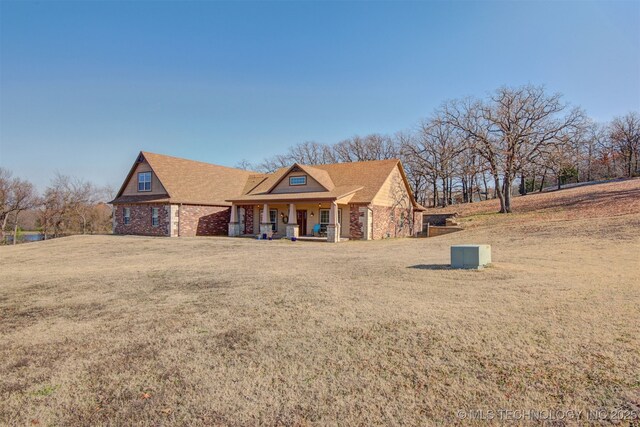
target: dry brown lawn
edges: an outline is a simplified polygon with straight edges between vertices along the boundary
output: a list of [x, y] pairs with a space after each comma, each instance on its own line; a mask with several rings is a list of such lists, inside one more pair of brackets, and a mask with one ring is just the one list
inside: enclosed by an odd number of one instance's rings
[[[406, 239], [342, 244], [273, 242], [223, 238], [166, 238], [82, 236], [0, 248], [0, 425], [97, 425], [450, 425], [471, 423], [457, 417], [458, 410], [613, 410], [640, 411], [640, 212], [581, 220], [575, 211], [568, 218], [540, 222], [531, 213], [493, 219], [466, 231], [430, 239]], [[495, 265], [482, 271], [450, 270], [447, 266], [451, 243], [491, 243]], [[568, 419], [556, 425], [588, 422], [584, 412], [581, 419]], [[608, 203], [616, 203], [616, 190], [612, 188]], [[590, 420], [605, 424], [612, 420]]]

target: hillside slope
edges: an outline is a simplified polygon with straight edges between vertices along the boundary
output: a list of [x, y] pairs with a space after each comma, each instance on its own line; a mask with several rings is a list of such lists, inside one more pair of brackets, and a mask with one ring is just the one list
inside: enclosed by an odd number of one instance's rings
[[513, 197], [512, 202], [513, 215], [498, 215], [500, 205], [497, 199], [468, 204], [462, 204], [441, 208], [428, 209], [427, 213], [458, 213], [462, 224], [467, 227], [479, 224], [494, 223], [502, 223], [536, 221], [534, 222], [547, 221], [596, 218], [609, 218], [624, 215], [640, 213], [640, 178], [635, 178], [594, 184], [543, 193], [532, 193], [522, 197]]

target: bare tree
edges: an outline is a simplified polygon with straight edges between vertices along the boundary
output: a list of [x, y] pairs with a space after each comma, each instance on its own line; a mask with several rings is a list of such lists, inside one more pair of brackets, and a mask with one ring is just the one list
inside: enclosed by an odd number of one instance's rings
[[413, 134], [408, 132], [398, 132], [394, 137], [396, 147], [398, 147], [399, 156], [401, 160], [415, 199], [421, 205], [427, 205], [430, 197], [429, 191], [430, 189], [430, 182], [429, 177], [423, 168], [420, 162], [420, 157], [414, 155], [415, 147], [415, 138]]
[[9, 216], [13, 210], [12, 193], [12, 182], [13, 178], [11, 172], [5, 168], [0, 168], [0, 238], [1, 236], [0, 243], [5, 242], [5, 237], [4, 233]]
[[312, 141], [306, 141], [290, 148], [288, 154], [292, 162], [297, 162], [303, 164], [312, 165], [332, 163], [335, 157], [328, 146]]
[[110, 210], [105, 203], [112, 198], [114, 191], [111, 187], [98, 188], [92, 183], [58, 173], [46, 189], [42, 198], [42, 202], [39, 214], [39, 220], [45, 239], [51, 234], [55, 237], [61, 234], [75, 233], [104, 232], [108, 230], [110, 219]]
[[559, 94], [548, 94], [542, 86], [527, 85], [520, 87], [501, 87], [485, 99], [469, 98], [447, 102], [430, 117], [422, 121], [415, 131], [398, 133], [391, 137], [378, 134], [352, 137], [331, 145], [309, 141], [290, 147], [287, 152], [265, 160], [258, 169], [269, 173], [296, 162], [311, 164], [364, 161], [398, 158], [402, 160], [415, 198], [420, 204], [445, 206], [454, 203], [486, 199], [493, 197], [500, 199], [500, 212], [510, 212], [514, 181], [519, 178], [521, 195], [536, 190], [541, 191], [554, 180], [561, 183], [574, 176], [577, 181], [624, 175], [630, 176], [637, 172], [640, 152], [639, 143], [640, 116], [635, 112], [616, 119], [607, 127], [587, 121], [582, 111], [577, 108], [570, 109]]
[[626, 115], [621, 117], [617, 117], [613, 119], [610, 125], [610, 138], [613, 145], [624, 159], [625, 163], [625, 172], [626, 176], [631, 177], [638, 171], [638, 159], [640, 148], [640, 115], [636, 112], [631, 112]]
[[36, 207], [39, 203], [39, 199], [37, 193], [33, 184], [25, 180], [14, 179], [13, 191], [14, 209], [13, 213], [14, 221], [13, 244], [17, 244], [18, 225], [19, 215], [24, 211]]
[[437, 206], [439, 202], [438, 181], [439, 177], [437, 163], [434, 153], [430, 144], [426, 144], [424, 138], [416, 137], [405, 140], [402, 146], [402, 157], [409, 166], [414, 176], [419, 176], [421, 180], [424, 180], [425, 192], [430, 191], [430, 196], [431, 200], [427, 203], [431, 206]]
[[500, 213], [511, 213], [511, 195], [513, 183], [518, 171], [544, 154], [551, 147], [566, 139], [566, 133], [584, 122], [583, 113], [578, 109], [574, 109], [564, 116], [559, 115], [567, 109], [559, 94], [547, 95], [543, 87], [529, 85], [517, 88], [501, 87], [486, 101], [469, 99], [461, 101], [452, 101], [443, 109], [448, 123], [465, 133], [472, 142], [476, 152], [486, 160], [494, 179], [497, 196], [501, 203]]
[[591, 181], [598, 173], [597, 169], [598, 159], [602, 157], [603, 151], [602, 153], [603, 148], [607, 146], [607, 137], [606, 128], [602, 125], [592, 121], [590, 121], [585, 127], [585, 136], [580, 148], [579, 157], [581, 164], [582, 164], [583, 176], [586, 181]]
[[13, 176], [7, 169], [0, 168], [0, 209], [1, 241], [4, 242], [5, 238], [5, 231], [10, 217], [13, 217], [13, 244], [17, 242], [18, 224], [19, 216], [23, 211], [34, 208], [38, 203], [38, 198], [35, 188], [32, 183]]
[[560, 189], [561, 187], [570, 176], [575, 176], [578, 172], [575, 166], [577, 162], [574, 151], [568, 146], [570, 144], [557, 144], [548, 148], [542, 158], [543, 163], [548, 170], [552, 171], [555, 176], [556, 180], [557, 189]]
[[453, 158], [454, 176], [458, 176], [462, 187], [462, 203], [473, 203], [474, 197], [474, 187], [478, 188], [477, 178], [479, 173], [484, 172], [485, 168], [484, 163], [478, 154], [473, 149], [473, 143], [469, 140], [461, 140], [458, 144], [457, 150], [454, 151], [455, 154]]
[[76, 178], [69, 181], [69, 187], [64, 189], [69, 193], [70, 209], [77, 215], [81, 222], [81, 226], [82, 234], [86, 234], [87, 230], [87, 223], [93, 211], [95, 206], [99, 202], [96, 198], [97, 192], [93, 184]]
[[245, 170], [253, 170], [255, 167], [251, 164], [253, 163], [249, 162], [247, 159], [243, 159], [236, 163], [235, 168]]
[[[460, 137], [461, 135], [454, 126], [444, 120], [439, 111], [435, 115], [421, 123], [416, 136], [412, 142], [404, 145], [405, 157], [413, 157], [425, 176], [429, 177], [428, 179], [433, 188], [432, 196], [434, 206], [439, 204], [444, 207], [452, 203], [452, 195], [456, 158], [464, 151], [466, 147]], [[438, 182], [441, 182], [442, 198], [439, 197]]]
[[332, 150], [335, 154], [335, 159], [339, 162], [351, 162], [362, 161], [381, 160], [395, 158], [399, 156], [398, 148], [391, 137], [378, 134], [371, 134], [364, 137], [356, 136], [342, 141], [332, 146]]
[[68, 214], [70, 203], [70, 196], [66, 190], [69, 186], [70, 177], [62, 175], [58, 173], [54, 177], [51, 183], [45, 190], [42, 199], [42, 203], [39, 215], [39, 220], [45, 241], [52, 233], [53, 237], [57, 237], [68, 228]]
[[267, 173], [272, 173], [281, 168], [286, 167], [291, 165], [291, 158], [287, 155], [276, 155], [272, 157], [264, 160], [255, 168], [259, 171]]
[[295, 162], [311, 165], [345, 162], [376, 160], [395, 158], [399, 157], [399, 151], [393, 138], [377, 134], [372, 134], [365, 137], [356, 136], [332, 145], [321, 144], [313, 141], [307, 141], [290, 147], [285, 154], [279, 154], [265, 160], [257, 166], [258, 170], [269, 173], [281, 168], [286, 167]]

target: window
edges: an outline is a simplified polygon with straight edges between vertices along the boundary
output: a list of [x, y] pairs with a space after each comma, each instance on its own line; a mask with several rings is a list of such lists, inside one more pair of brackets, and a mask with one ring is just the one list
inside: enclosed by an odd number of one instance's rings
[[289, 177], [289, 185], [291, 186], [295, 186], [306, 185], [307, 181], [307, 179], [306, 175], [302, 175], [304, 176], [293, 176]]
[[139, 173], [138, 174], [138, 190], [139, 192], [146, 191], [151, 191], [151, 172], [141, 172]]
[[329, 222], [330, 213], [329, 209], [323, 209], [321, 210], [320, 211], [320, 224], [328, 224]]
[[[320, 212], [320, 224], [329, 224], [330, 213], [330, 209], [321, 209]], [[339, 224], [341, 224], [342, 210], [343, 209], [338, 209], [338, 217], [337, 219]]]
[[[326, 232], [327, 226], [329, 223], [330, 214], [330, 210], [328, 209], [321, 209], [319, 213], [319, 220], [321, 232]], [[337, 220], [338, 224], [341, 224], [342, 210], [343, 209], [338, 209], [338, 216]]]
[[[277, 232], [278, 228], [278, 211], [275, 209], [270, 209], [269, 212], [269, 223], [271, 223], [273, 232]], [[260, 221], [262, 221], [263, 210], [261, 208], [259, 214]]]
[[130, 208], [126, 207], [124, 208], [123, 209], [123, 220], [125, 225], [128, 225], [130, 222]]
[[159, 224], [159, 217], [158, 219], [159, 212], [159, 208], [155, 207], [153, 207], [152, 210], [152, 225], [153, 227], [157, 227]]

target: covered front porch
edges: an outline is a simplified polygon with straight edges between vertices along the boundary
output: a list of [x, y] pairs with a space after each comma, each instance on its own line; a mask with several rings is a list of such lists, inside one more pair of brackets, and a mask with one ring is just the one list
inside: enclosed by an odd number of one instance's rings
[[[241, 202], [232, 202], [228, 236], [249, 236], [264, 239], [275, 239], [282, 238], [319, 241], [338, 242], [346, 240], [350, 237], [349, 225], [350, 221], [349, 205], [345, 203], [338, 203], [338, 200], [307, 200], [300, 202], [266, 201], [262, 203], [245, 204]], [[347, 224], [343, 228], [342, 224]]]

